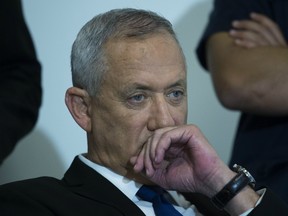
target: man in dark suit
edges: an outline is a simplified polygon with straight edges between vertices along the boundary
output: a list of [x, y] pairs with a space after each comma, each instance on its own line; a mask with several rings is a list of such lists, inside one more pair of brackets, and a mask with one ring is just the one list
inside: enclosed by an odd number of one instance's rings
[[[263, 211], [279, 215], [288, 213], [287, 207], [268, 190], [264, 189], [256, 193], [253, 189], [254, 180], [245, 169], [237, 166], [232, 170], [223, 162], [196, 126], [186, 124], [187, 110], [186, 68], [184, 55], [170, 23], [165, 19], [152, 12], [132, 9], [118, 9], [96, 16], [81, 29], [73, 45], [71, 55], [73, 86], [67, 90], [65, 100], [70, 113], [79, 126], [87, 132], [88, 153], [77, 156], [62, 180], [46, 177], [6, 184], [0, 187], [0, 215], [118, 215], [158, 215], [156, 208], [165, 197], [155, 198], [150, 202], [139, 193], [146, 185], [157, 185], [168, 190], [167, 194], [159, 188], [171, 202], [165, 202], [173, 204], [170, 209], [182, 215], [199, 215], [198, 209], [193, 204], [193, 200], [187, 201], [184, 197], [195, 198], [193, 191], [210, 199], [217, 210], [216, 215], [227, 215], [226, 211], [232, 215], [263, 215]], [[210, 203], [202, 203], [206, 211]], [[206, 212], [207, 216], [215, 213]]]
[[40, 106], [42, 93], [41, 88], [41, 70], [39, 62], [37, 60], [33, 44], [29, 32], [25, 23], [22, 11], [20, 0], [0, 0], [0, 24], [1, 28], [0, 53], [0, 80], [1, 84], [0, 97], [0, 111], [1, 115], [0, 134], [0, 165], [11, 152], [18, 141], [31, 131], [35, 124], [37, 119]]

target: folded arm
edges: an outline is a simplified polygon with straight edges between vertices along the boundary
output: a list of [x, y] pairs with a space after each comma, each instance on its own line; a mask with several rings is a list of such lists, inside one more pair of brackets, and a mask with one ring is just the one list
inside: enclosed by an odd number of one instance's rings
[[233, 29], [229, 32], [222, 32], [214, 34], [208, 39], [207, 46], [207, 57], [208, 69], [211, 73], [214, 86], [219, 99], [224, 106], [230, 109], [259, 114], [274, 115], [284, 115], [288, 114], [288, 99], [287, 95], [288, 89], [288, 48], [279, 27], [271, 20], [267, 17], [257, 14], [252, 14], [250, 20], [233, 21]]

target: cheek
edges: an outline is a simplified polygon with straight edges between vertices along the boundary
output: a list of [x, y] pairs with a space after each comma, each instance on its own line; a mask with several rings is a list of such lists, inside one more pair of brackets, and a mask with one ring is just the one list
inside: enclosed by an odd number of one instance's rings
[[148, 117], [145, 116], [147, 115], [143, 115], [137, 114], [139, 115], [134, 115], [126, 116], [125, 119], [126, 124], [123, 125], [124, 131], [127, 141], [129, 141], [129, 142], [131, 146], [131, 151], [133, 148], [133, 151], [137, 150], [140, 148], [142, 148], [143, 143], [146, 142], [147, 138], [149, 135], [149, 133], [147, 129], [147, 121]]
[[187, 122], [187, 106], [185, 105], [184, 107], [184, 105], [180, 108], [178, 108], [175, 110], [174, 111], [171, 115], [173, 116], [174, 121], [176, 125], [180, 125], [188, 123]]
[[121, 143], [122, 147], [123, 148], [127, 148], [123, 150], [125, 151], [129, 150], [129, 152], [137, 150], [141, 144], [141, 142], [145, 139], [145, 135], [147, 130], [147, 117], [144, 115], [140, 113], [134, 113], [130, 111], [129, 113], [125, 112], [127, 113], [122, 112], [122, 115], [118, 115], [120, 114], [120, 112], [116, 114], [114, 113], [110, 114], [110, 121], [107, 125], [106, 123], [107, 129], [108, 131], [109, 129], [109, 133], [113, 133], [112, 135], [114, 139], [120, 143]]
[[183, 124], [186, 124], [187, 122], [188, 113], [187, 110], [187, 105], [186, 107], [183, 111], [183, 115], [182, 113], [183, 117]]

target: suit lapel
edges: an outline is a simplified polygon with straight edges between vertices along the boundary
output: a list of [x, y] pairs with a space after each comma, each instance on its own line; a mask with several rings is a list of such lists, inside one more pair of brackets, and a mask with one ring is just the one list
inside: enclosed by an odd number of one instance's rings
[[70, 190], [79, 195], [96, 201], [97, 202], [105, 203], [113, 208], [117, 209], [125, 215], [145, 215], [131, 200], [109, 181], [101, 175], [91, 168], [86, 165], [76, 156], [73, 162], [62, 180], [64, 184], [66, 184], [69, 186]]

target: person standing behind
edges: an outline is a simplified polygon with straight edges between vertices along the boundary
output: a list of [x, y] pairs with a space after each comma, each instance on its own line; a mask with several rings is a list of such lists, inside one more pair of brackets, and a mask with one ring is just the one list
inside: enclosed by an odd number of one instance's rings
[[250, 170], [253, 176], [257, 179], [258, 185], [266, 185], [271, 188], [288, 203], [288, 127], [288, 50], [287, 46], [288, 32], [288, 1], [278, 0], [269, 1], [265, 0], [252, 1], [248, 0], [215, 0], [209, 21], [197, 48], [197, 56], [202, 66], [211, 72], [211, 76], [216, 93], [223, 106], [229, 109], [242, 111], [234, 143], [230, 164], [238, 163]]
[[36, 57], [33, 43], [25, 22], [22, 11], [20, 0], [0, 0], [0, 24], [1, 28], [0, 53], [0, 111], [1, 115], [0, 134], [0, 165], [4, 160], [12, 151], [18, 141], [31, 131], [37, 121], [39, 109], [41, 104], [42, 91], [41, 88], [41, 67]]

